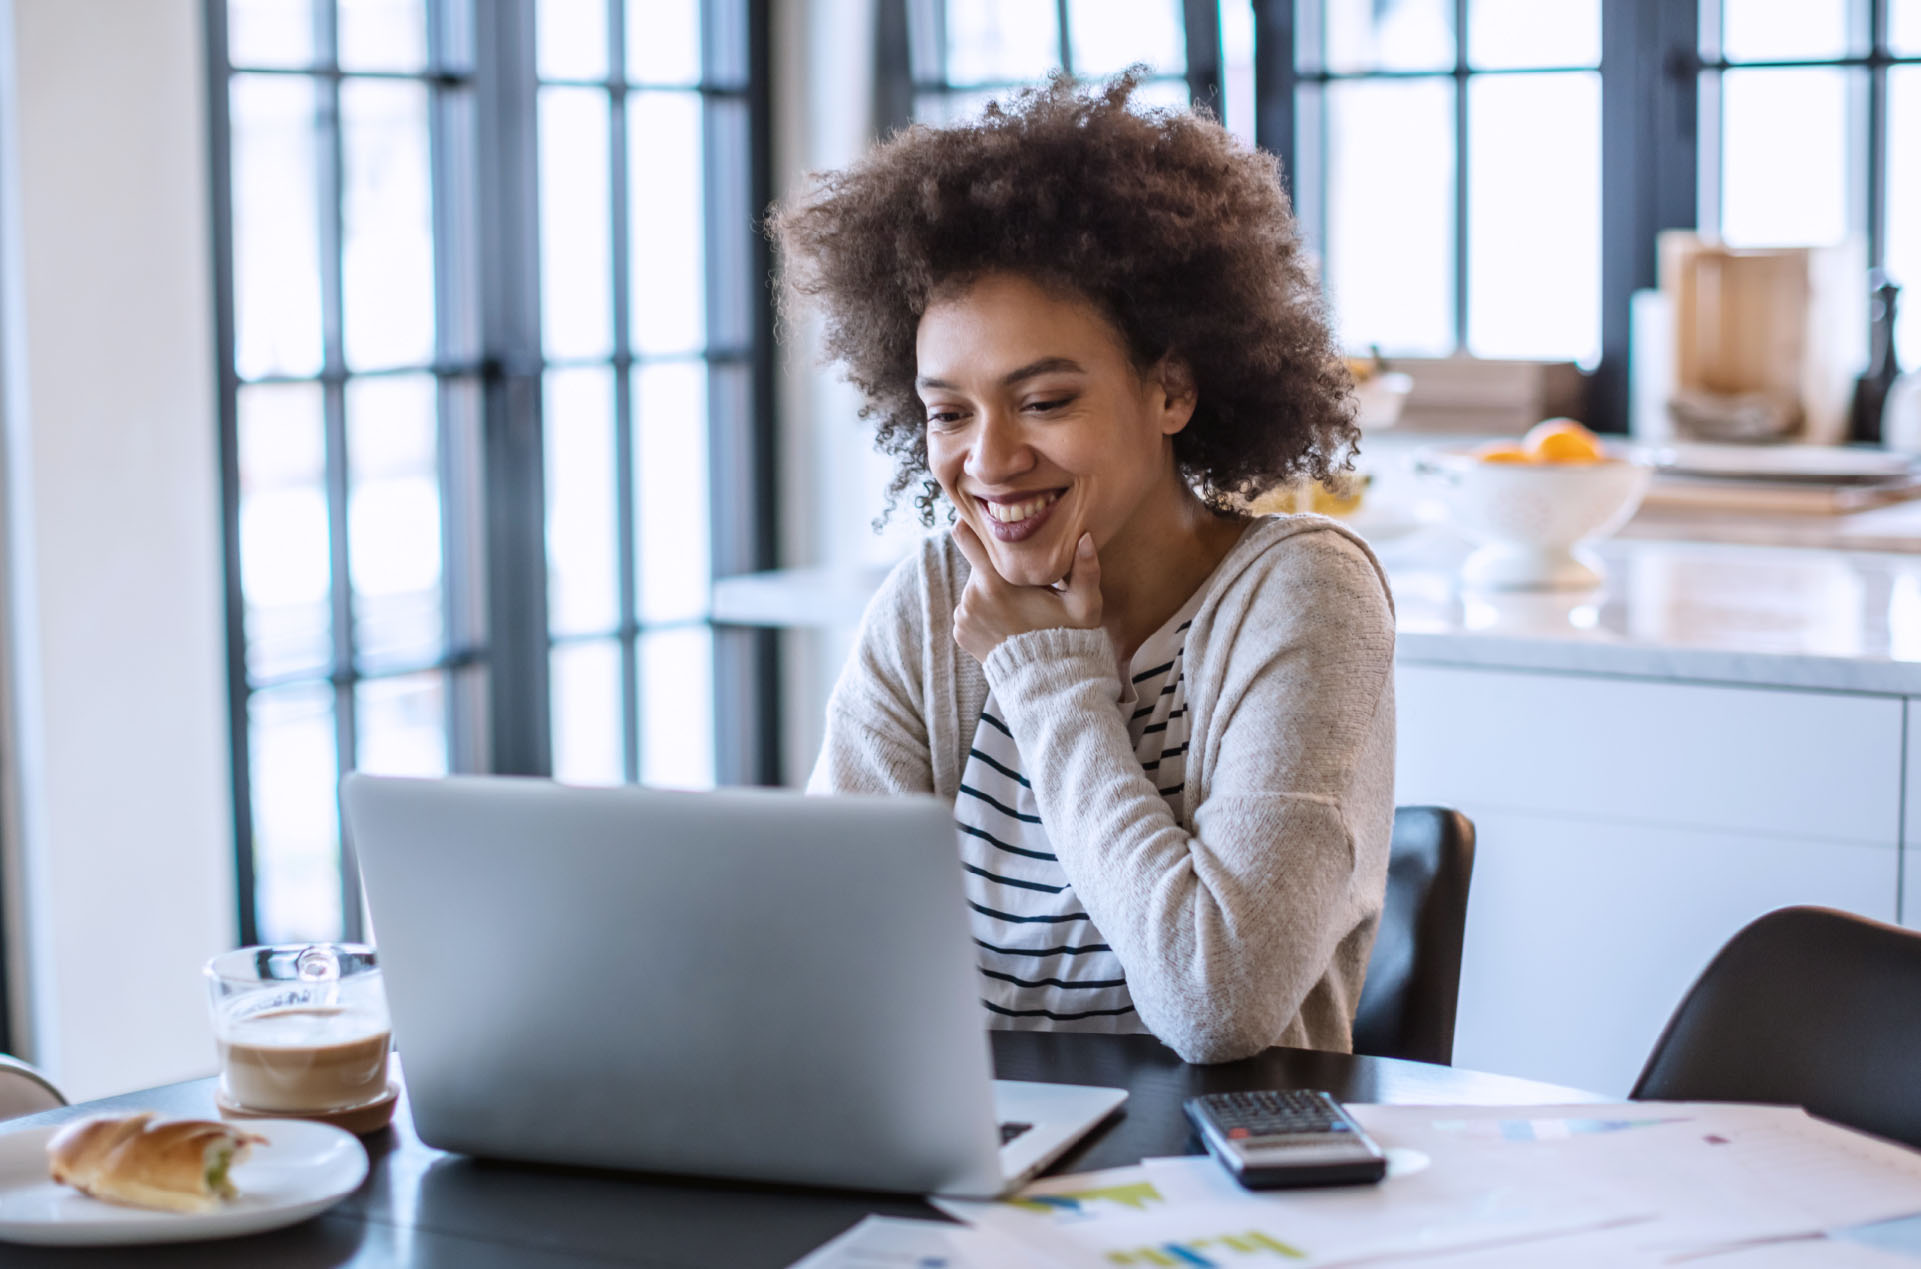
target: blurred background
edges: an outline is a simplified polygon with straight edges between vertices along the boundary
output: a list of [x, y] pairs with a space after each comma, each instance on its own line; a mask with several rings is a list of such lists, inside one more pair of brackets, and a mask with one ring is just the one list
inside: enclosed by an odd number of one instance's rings
[[[34, 1052], [82, 1096], [205, 1069], [191, 966], [233, 943], [366, 934], [334, 797], [339, 772], [499, 771], [692, 787], [804, 781], [860, 587], [921, 532], [906, 514], [874, 532], [889, 464], [874, 455], [851, 392], [817, 364], [808, 325], [777, 333], [760, 215], [769, 202], [906, 123], [955, 121], [1059, 67], [1093, 79], [1144, 63], [1143, 107], [1211, 109], [1237, 135], [1278, 155], [1346, 348], [1405, 368], [1437, 414], [1560, 383], [1578, 417], [1604, 432], [1631, 426], [1634, 295], [1657, 284], [1656, 234], [1690, 228], [1733, 247], [1844, 247], [1899, 280], [1921, 277], [1921, 0], [402, 0], [0, 0], [0, 380], [6, 413], [7, 708], [4, 1049]], [[1902, 362], [1921, 363], [1921, 320], [1898, 331]]]

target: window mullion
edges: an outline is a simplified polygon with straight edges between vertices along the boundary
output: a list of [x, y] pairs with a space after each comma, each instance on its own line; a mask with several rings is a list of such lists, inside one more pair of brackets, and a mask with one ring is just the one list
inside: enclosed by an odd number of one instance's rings
[[1658, 284], [1657, 237], [1664, 230], [1702, 225], [1707, 233], [1718, 233], [1718, 221], [1697, 221], [1702, 173], [1697, 49], [1704, 22], [1716, 23], [1715, 13], [1704, 14], [1695, 0], [1627, 0], [1603, 7], [1601, 162], [1606, 196], [1602, 201], [1601, 359], [1590, 387], [1590, 424], [1605, 430], [1627, 430], [1632, 293]]
[[1470, 236], [1469, 229], [1469, 131], [1468, 0], [1456, 0], [1453, 6], [1455, 47], [1454, 86], [1454, 134], [1453, 279], [1452, 310], [1454, 351], [1466, 350], [1469, 306], [1468, 292]]
[[[772, 102], [767, 83], [767, 6], [763, 0], [710, 0], [711, 48], [720, 51], [723, 38], [741, 39], [740, 23], [721, 22], [713, 4], [738, 4], [744, 13], [749, 104], [744, 123], [734, 103], [706, 97], [703, 105], [704, 197], [708, 244], [704, 284], [708, 295], [705, 366], [708, 381], [710, 562], [714, 574], [722, 576], [777, 566], [773, 409], [771, 250], [764, 237], [751, 231], [755, 210], [771, 202], [771, 162], [766, 141]], [[780, 775], [777, 635], [774, 631], [716, 626], [712, 637], [715, 770], [720, 783], [775, 783]], [[745, 330], [753, 352], [745, 393], [737, 373], [716, 374], [715, 348], [738, 340]], [[713, 80], [721, 67], [738, 65], [738, 46], [710, 55], [702, 79]]]
[[1719, 0], [1697, 0], [1698, 12], [1695, 18], [1699, 55], [1694, 99], [1697, 107], [1697, 149], [1696, 184], [1699, 225], [1702, 232], [1718, 238], [1722, 221], [1722, 121], [1725, 111], [1725, 72], [1720, 64], [1724, 58], [1722, 5]]
[[1191, 104], [1196, 107], [1204, 107], [1224, 122], [1225, 115], [1220, 24], [1220, 0], [1183, 0], [1184, 60]]
[[878, 0], [875, 25], [874, 76], [874, 131], [877, 136], [885, 137], [913, 123], [915, 108], [915, 70], [913, 60], [913, 41], [907, 0]]
[[[320, 250], [323, 364], [330, 377], [322, 387], [325, 455], [325, 495], [328, 509], [332, 644], [337, 771], [350, 771], [357, 765], [357, 716], [354, 611], [348, 531], [350, 473], [345, 404], [348, 368], [344, 354], [344, 170], [343, 81], [336, 76], [316, 80], [324, 139], [319, 151]], [[347, 941], [358, 941], [363, 930], [359, 874], [350, 843], [342, 833], [340, 874], [342, 935]], [[338, 66], [338, 13], [336, 0], [327, 0], [321, 10], [321, 61], [328, 66]]]
[[481, 408], [484, 487], [491, 755], [494, 771], [542, 776], [550, 773], [546, 581], [540, 352], [534, 0], [488, 0], [475, 8], [477, 222], [481, 268], [481, 340], [488, 371]]
[[[238, 386], [235, 359], [236, 344], [231, 127], [231, 66], [228, 52], [226, 0], [208, 0], [205, 7], [209, 93], [210, 159], [213, 181], [211, 205], [216, 247], [213, 255], [222, 504], [222, 529], [226, 622], [226, 655], [237, 921], [240, 945], [259, 943], [254, 846], [245, 612], [240, 565], [240, 512], [241, 489], [237, 414]], [[0, 1013], [0, 1030], [4, 1030], [5, 1015]]]
[[1325, 245], [1318, 232], [1320, 218], [1316, 196], [1302, 180], [1297, 166], [1305, 149], [1297, 146], [1296, 8], [1293, 0], [1253, 0], [1255, 27], [1254, 64], [1256, 144], [1281, 160], [1283, 180], [1310, 241], [1319, 245], [1325, 256]]
[[[749, 249], [753, 302], [750, 333], [753, 349], [750, 442], [755, 471], [750, 501], [753, 512], [751, 567], [764, 570], [782, 567], [778, 527], [781, 510], [776, 469], [778, 400], [775, 341], [776, 315], [772, 279], [776, 270], [771, 240], [763, 233], [751, 232]], [[774, 198], [772, 147], [773, 123], [771, 0], [747, 0], [749, 15], [749, 208], [767, 207]], [[742, 637], [751, 643], [755, 670], [752, 680], [756, 759], [746, 779], [773, 786], [784, 782], [782, 730], [781, 632], [763, 628], [751, 630]]]
[[1864, 144], [1859, 149], [1865, 163], [1865, 180], [1856, 183], [1866, 201], [1865, 218], [1856, 222], [1865, 224], [1868, 261], [1871, 268], [1878, 268], [1885, 263], [1888, 93], [1888, 0], [1855, 0], [1856, 4], [1865, 6], [1866, 44], [1871, 63], [1867, 73], [1868, 78]]
[[[475, 265], [470, 216], [474, 190], [473, 152], [468, 134], [473, 96], [471, 77], [446, 75], [463, 22], [457, 11], [473, 0], [428, 0], [429, 173], [434, 242], [436, 359], [437, 471], [441, 525], [443, 647], [449, 652], [485, 642], [475, 617], [481, 565], [476, 538], [468, 530], [477, 521], [475, 484], [468, 476], [476, 462], [474, 433], [460, 425], [470, 387], [453, 383], [449, 370], [473, 361], [477, 352], [471, 314], [475, 306], [470, 287]], [[485, 697], [469, 689], [474, 675], [454, 668], [446, 673], [443, 713], [449, 768], [457, 772], [486, 770]]]
[[622, 768], [625, 781], [640, 780], [640, 691], [638, 661], [638, 571], [632, 350], [630, 206], [627, 123], [628, 117], [625, 20], [623, 0], [608, 0], [610, 95], [609, 161], [610, 165], [611, 267], [614, 279], [613, 296], [616, 528], [621, 704]]

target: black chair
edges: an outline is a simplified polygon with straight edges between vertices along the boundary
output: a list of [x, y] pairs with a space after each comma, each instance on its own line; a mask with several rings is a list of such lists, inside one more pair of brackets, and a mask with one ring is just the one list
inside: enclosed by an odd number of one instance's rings
[[1740, 930], [1714, 958], [1680, 1003], [1630, 1095], [1634, 1099], [1738, 1101], [1799, 1105], [1820, 1117], [1913, 1146], [1921, 1146], [1921, 1091], [1914, 1079], [1921, 1048], [1921, 934], [1862, 917], [1817, 907], [1789, 907], [1767, 914]]
[[1354, 1053], [1451, 1064], [1464, 934], [1475, 841], [1473, 822], [1455, 810], [1438, 807], [1400, 807], [1395, 812], [1385, 904], [1353, 1027]]

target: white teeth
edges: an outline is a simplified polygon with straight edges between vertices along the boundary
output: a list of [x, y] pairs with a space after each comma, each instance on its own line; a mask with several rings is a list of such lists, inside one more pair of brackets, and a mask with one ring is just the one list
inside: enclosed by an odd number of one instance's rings
[[1041, 495], [1023, 503], [1007, 504], [991, 502], [983, 502], [990, 516], [998, 522], [1013, 523], [1022, 521], [1048, 506], [1059, 497], [1059, 491]]

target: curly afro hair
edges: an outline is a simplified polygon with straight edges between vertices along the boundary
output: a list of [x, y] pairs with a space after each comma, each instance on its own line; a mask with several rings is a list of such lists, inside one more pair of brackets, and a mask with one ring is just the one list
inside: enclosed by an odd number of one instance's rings
[[939, 489], [929, 476], [923, 407], [915, 390], [917, 329], [931, 298], [991, 272], [1010, 271], [1093, 302], [1119, 329], [1136, 367], [1145, 370], [1170, 353], [1190, 366], [1197, 391], [1196, 411], [1172, 442], [1179, 471], [1218, 510], [1302, 475], [1326, 480], [1351, 466], [1356, 440], [1351, 376], [1337, 350], [1273, 157], [1243, 145], [1206, 113], [1129, 108], [1144, 69], [1137, 67], [1086, 93], [1065, 73], [988, 107], [976, 121], [949, 127], [911, 126], [890, 137], [849, 169], [815, 176], [812, 186], [772, 211], [768, 223], [784, 266], [783, 315], [811, 302], [825, 311], [825, 354], [867, 398], [860, 416], [877, 424], [877, 447], [898, 461], [889, 500], [918, 483], [921, 520], [931, 525]]

